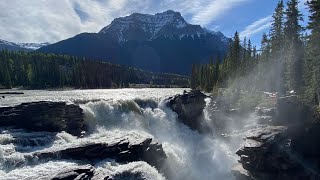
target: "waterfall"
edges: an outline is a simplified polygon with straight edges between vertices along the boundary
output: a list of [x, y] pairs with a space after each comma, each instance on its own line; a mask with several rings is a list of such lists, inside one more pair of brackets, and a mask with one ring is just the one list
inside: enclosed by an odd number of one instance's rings
[[[32, 152], [55, 150], [61, 148], [72, 147], [82, 144], [93, 142], [107, 142], [114, 141], [125, 138], [132, 139], [138, 139], [141, 137], [150, 137], [162, 144], [167, 157], [164, 164], [163, 172], [159, 172], [153, 167], [144, 162], [134, 162], [126, 164], [117, 163], [110, 159], [102, 159], [94, 164], [98, 171], [104, 169], [121, 179], [121, 173], [128, 176], [133, 176], [138, 173], [147, 179], [186, 179], [184, 180], [199, 179], [203, 180], [210, 179], [234, 179], [230, 173], [231, 166], [237, 160], [234, 154], [234, 150], [221, 136], [199, 134], [177, 120], [177, 114], [166, 106], [165, 98], [146, 97], [142, 97], [129, 99], [111, 99], [106, 100], [90, 101], [80, 105], [84, 111], [86, 124], [89, 124], [90, 134], [82, 138], [75, 137], [65, 132], [56, 133], [38, 132], [26, 132], [23, 130], [2, 130], [0, 136], [0, 179], [21, 179], [25, 178], [38, 179], [44, 178], [57, 172], [62, 167], [68, 168], [86, 164], [86, 162], [56, 160], [58, 161], [41, 162], [36, 160], [31, 157]], [[203, 118], [207, 118], [206, 121], [211, 121], [207, 111], [211, 108], [205, 108]], [[207, 102], [207, 106], [211, 103]]]

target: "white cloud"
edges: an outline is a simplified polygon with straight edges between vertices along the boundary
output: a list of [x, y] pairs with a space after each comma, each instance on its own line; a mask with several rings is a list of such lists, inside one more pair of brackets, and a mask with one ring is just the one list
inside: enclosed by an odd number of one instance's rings
[[102, 28], [110, 23], [114, 18], [128, 15], [135, 12], [154, 14], [160, 12], [170, 9], [181, 12], [183, 16], [188, 16], [191, 23], [203, 25], [212, 25], [211, 22], [225, 13], [233, 7], [249, 0], [159, 0], [71, 0], [8, 0], [0, 0], [0, 39], [3, 39], [16, 42], [54, 42], [71, 37], [82, 32], [97, 32]]
[[210, 24], [210, 22], [214, 20], [225, 13], [225, 12], [229, 10], [233, 7], [238, 5], [248, 0], [216, 0], [207, 2], [204, 7], [199, 7], [202, 9], [197, 9], [197, 11], [196, 13], [193, 17], [191, 21], [193, 23], [198, 23], [201, 25], [206, 25]]
[[271, 24], [272, 15], [271, 17], [271, 14], [270, 16], [264, 17], [254, 22], [246, 27], [245, 28], [241, 33], [240, 31], [240, 37], [242, 38], [246, 37], [249, 38], [257, 33], [258, 33], [266, 29], [270, 28]]
[[18, 42], [25, 41], [54, 41], [71, 36], [78, 32], [82, 30], [82, 25], [79, 18], [74, 11], [71, 3], [67, 0], [61, 0], [57, 4], [55, 0], [40, 1], [28, 0], [30, 1], [18, 0], [12, 1], [6, 0], [0, 2], [0, 8], [2, 12], [5, 16], [0, 15], [0, 34], [1, 38]]

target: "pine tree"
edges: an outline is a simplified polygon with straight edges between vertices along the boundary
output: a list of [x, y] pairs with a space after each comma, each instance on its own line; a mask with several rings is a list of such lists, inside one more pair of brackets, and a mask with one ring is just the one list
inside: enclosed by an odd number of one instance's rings
[[284, 33], [283, 32], [284, 26], [283, 22], [284, 18], [284, 7], [283, 0], [280, 0], [278, 3], [274, 13], [272, 17], [273, 18], [271, 27], [270, 32], [270, 40], [271, 44], [270, 47], [271, 53], [270, 55], [271, 61], [269, 64], [269, 68], [272, 68], [274, 72], [271, 74], [270, 79], [270, 86], [272, 91], [278, 91], [283, 93], [284, 91], [284, 82], [283, 75], [282, 75], [284, 71], [283, 66], [283, 48], [282, 44], [283, 44]]
[[215, 66], [214, 75], [215, 79], [214, 80], [214, 84], [213, 84], [215, 87], [220, 79], [220, 57], [218, 56]]
[[279, 54], [277, 53], [281, 52], [281, 51], [283, 40], [284, 22], [283, 24], [284, 18], [284, 7], [283, 0], [280, 0], [278, 3], [274, 13], [272, 17], [273, 19], [270, 31], [271, 46], [271, 50], [272, 50], [274, 56], [278, 56]]
[[198, 78], [198, 69], [197, 65], [193, 64], [192, 66], [191, 81], [191, 88], [193, 89], [197, 89], [198, 85], [199, 87]]
[[266, 62], [269, 61], [270, 57], [270, 49], [271, 49], [270, 45], [269, 41], [270, 42], [266, 33], [263, 33], [262, 39], [261, 42], [261, 51], [262, 61]]
[[288, 8], [287, 8], [285, 13], [286, 17], [286, 20], [284, 24], [284, 33], [286, 41], [292, 41], [296, 43], [302, 42], [301, 41], [300, 36], [303, 29], [301, 25], [300, 26], [299, 21], [303, 21], [302, 15], [299, 10], [298, 7], [298, 3], [300, 3], [296, 0], [289, 0], [287, 4]]
[[243, 47], [241, 52], [243, 53], [241, 53], [242, 57], [242, 61], [245, 61], [247, 58], [247, 48], [246, 50], [247, 46], [247, 39], [248, 38], [244, 37], [242, 47]]
[[[253, 46], [252, 53], [253, 59], [256, 60], [257, 60], [257, 50], [256, 46]], [[256, 63], [256, 62], [255, 61], [255, 63]]]
[[320, 42], [319, 44], [320, 36], [320, 1], [318, 0], [309, 0], [307, 3], [310, 12], [309, 21], [307, 28], [311, 31], [310, 35], [308, 37], [306, 52], [305, 70], [304, 72], [306, 80], [307, 78], [306, 84], [306, 88], [305, 92], [308, 102], [312, 101], [316, 104], [319, 105], [320, 99], [319, 101], [320, 96], [319, 92], [320, 86]]
[[248, 58], [247, 54], [248, 56], [247, 49], [247, 41], [246, 37], [244, 37], [243, 44], [242, 43], [241, 58], [241, 75], [244, 76], [247, 71]]
[[252, 47], [251, 40], [249, 39], [247, 48], [245, 49], [247, 49], [247, 53], [246, 58], [247, 56], [247, 60], [246, 63], [247, 61], [245, 68], [246, 66], [246, 71], [248, 72], [252, 70], [253, 65], [252, 64]]
[[298, 0], [290, 0], [287, 4], [287, 9], [285, 13], [286, 19], [284, 28], [285, 42], [285, 50], [286, 54], [285, 59], [285, 73], [284, 71], [286, 89], [291, 90], [296, 90], [297, 92], [301, 92], [301, 88], [303, 85], [302, 73], [303, 71], [303, 44], [301, 38], [300, 40], [301, 33], [303, 29], [299, 22], [303, 20], [302, 15], [299, 11], [298, 6]]
[[247, 49], [247, 56], [249, 59], [252, 55], [252, 46], [251, 41], [249, 38]]
[[262, 90], [270, 91], [272, 86], [271, 84], [271, 80], [273, 75], [270, 75], [269, 72], [270, 72], [272, 67], [271, 57], [271, 49], [270, 40], [267, 35], [266, 33], [263, 33], [262, 39], [261, 41], [260, 56], [257, 68], [257, 80], [259, 89], [264, 89]]
[[234, 78], [238, 72], [238, 66], [239, 68], [241, 64], [241, 60], [240, 56], [241, 52], [241, 48], [239, 34], [240, 33], [236, 32], [233, 39], [233, 43], [231, 53], [231, 67], [230, 71], [234, 73], [232, 77]]

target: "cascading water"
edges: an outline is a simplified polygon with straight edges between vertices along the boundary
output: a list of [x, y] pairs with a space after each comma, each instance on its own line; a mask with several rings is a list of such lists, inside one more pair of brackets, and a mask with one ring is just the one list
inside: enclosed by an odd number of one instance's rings
[[[204, 135], [192, 130], [183, 124], [177, 121], [177, 114], [166, 107], [164, 99], [169, 96], [180, 93], [184, 90], [180, 89], [172, 90], [160, 94], [161, 90], [156, 90], [149, 89], [145, 90], [138, 90], [141, 92], [134, 95], [130, 94], [130, 98], [125, 98], [130, 91], [123, 90], [115, 91], [119, 98], [115, 98], [96, 96], [88, 97], [82, 96], [77, 99], [66, 92], [60, 92], [68, 95], [62, 97], [70, 97], [64, 101], [77, 102], [86, 100], [88, 101], [80, 106], [84, 111], [86, 121], [90, 126], [92, 133], [82, 138], [78, 138], [64, 132], [57, 133], [39, 132], [27, 132], [23, 130], [2, 130], [0, 136], [0, 179], [46, 179], [50, 175], [57, 173], [62, 168], [66, 169], [86, 164], [86, 162], [67, 160], [69, 161], [58, 160], [46, 162], [42, 162], [32, 157], [31, 153], [37, 151], [48, 151], [64, 147], [71, 147], [92, 142], [108, 142], [123, 138], [134, 139], [141, 137], [150, 137], [162, 144], [167, 157], [163, 166], [164, 171], [160, 173], [153, 167], [144, 162], [134, 162], [126, 164], [121, 164], [116, 162], [111, 159], [102, 159], [94, 164], [98, 171], [101, 170], [108, 171], [115, 179], [134, 178], [134, 174], [138, 173], [146, 179], [199, 179], [203, 180], [208, 179], [234, 179], [230, 173], [231, 165], [236, 161], [234, 151], [229, 144], [219, 137], [215, 137], [211, 135]], [[22, 100], [27, 101], [32, 92]], [[50, 100], [51, 96], [40, 99]], [[204, 116], [207, 121], [211, 121], [208, 116]], [[207, 105], [209, 105], [210, 100], [207, 100]], [[160, 91], [156, 92], [150, 93], [150, 91]], [[204, 111], [210, 110], [206, 107]], [[93, 92], [87, 92], [89, 95]]]

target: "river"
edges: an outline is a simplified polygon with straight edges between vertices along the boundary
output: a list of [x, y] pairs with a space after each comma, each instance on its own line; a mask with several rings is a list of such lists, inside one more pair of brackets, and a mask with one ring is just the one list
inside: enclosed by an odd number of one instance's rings
[[[204, 135], [192, 130], [183, 124], [177, 121], [177, 114], [165, 106], [165, 98], [179, 94], [188, 89], [110, 89], [106, 90], [80, 90], [58, 91], [30, 90], [23, 90], [24, 95], [8, 95], [4, 99], [0, 99], [0, 106], [10, 106], [17, 105], [24, 102], [43, 101], [62, 101], [79, 104], [84, 111], [86, 121], [93, 125], [94, 129], [93, 133], [82, 138], [75, 137], [65, 132], [56, 133], [42, 132], [29, 132], [19, 129], [1, 129], [0, 140], [0, 180], [31, 179], [46, 179], [61, 170], [85, 164], [87, 162], [67, 160], [56, 160], [45, 162], [37, 161], [37, 159], [27, 158], [30, 154], [37, 151], [50, 150], [63, 147], [72, 147], [76, 145], [89, 142], [114, 141], [120, 138], [124, 138], [132, 139], [142, 137], [150, 137], [156, 140], [163, 145], [163, 148], [168, 157], [165, 163], [172, 173], [168, 174], [161, 174], [153, 167], [144, 162], [134, 162], [123, 164], [115, 162], [111, 159], [102, 159], [94, 164], [97, 169], [108, 171], [111, 175], [120, 174], [124, 172], [138, 172], [146, 179], [171, 179], [175, 180], [182, 179], [186, 180], [199, 179], [203, 180], [210, 179], [234, 179], [230, 173], [231, 166], [236, 160], [235, 149], [231, 145], [220, 138], [209, 135]], [[23, 141], [11, 141], [16, 138], [23, 139]], [[135, 179], [129, 175], [125, 179]], [[211, 99], [206, 99], [208, 105]], [[209, 111], [206, 107], [204, 111]]]

